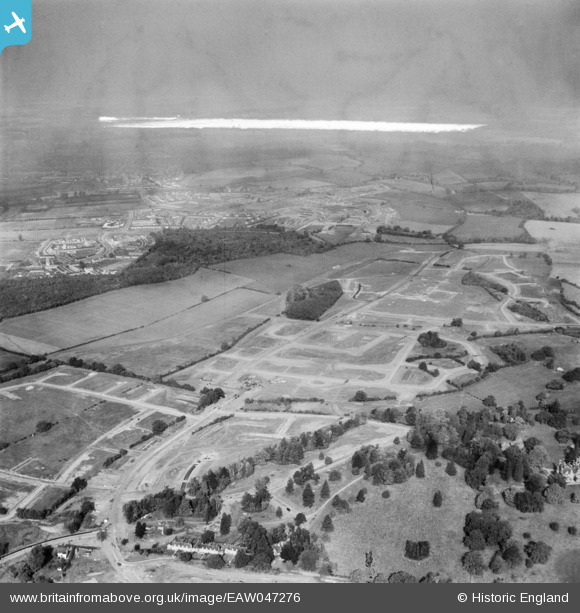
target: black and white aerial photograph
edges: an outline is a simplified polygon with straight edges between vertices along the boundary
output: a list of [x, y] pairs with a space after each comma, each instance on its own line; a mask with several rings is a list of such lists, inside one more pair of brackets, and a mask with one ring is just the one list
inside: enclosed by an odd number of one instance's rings
[[[568, 0], [32, 0], [29, 43], [7, 46], [0, 55], [0, 583], [108, 583], [287, 584], [401, 583], [580, 584], [580, 2]], [[1, 1], [0, 25], [16, 38], [19, 22]]]

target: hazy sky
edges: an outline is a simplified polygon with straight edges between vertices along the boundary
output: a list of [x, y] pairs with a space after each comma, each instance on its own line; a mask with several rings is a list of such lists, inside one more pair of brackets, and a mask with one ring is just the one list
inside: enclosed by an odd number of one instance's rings
[[98, 115], [177, 114], [202, 117], [226, 116], [429, 121], [484, 121], [494, 116], [518, 114], [535, 105], [571, 106], [580, 103], [580, 2], [576, 0], [162, 0], [33, 0], [32, 39], [27, 46], [4, 49], [0, 58], [0, 109], [9, 111], [20, 108], [28, 101], [53, 103], [66, 109], [82, 106]]

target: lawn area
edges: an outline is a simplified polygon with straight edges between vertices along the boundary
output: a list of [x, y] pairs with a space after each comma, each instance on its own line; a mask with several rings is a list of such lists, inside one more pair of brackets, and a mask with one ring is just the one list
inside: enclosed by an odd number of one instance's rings
[[[372, 550], [375, 570], [388, 576], [392, 572], [404, 570], [419, 578], [429, 572], [439, 572], [445, 577], [452, 577], [455, 582], [469, 581], [469, 576], [462, 570], [460, 559], [465, 550], [462, 543], [464, 518], [474, 507], [475, 492], [466, 485], [460, 468], [454, 478], [444, 473], [445, 463], [439, 468], [431, 461], [426, 461], [426, 479], [413, 478], [402, 484], [387, 486], [374, 486], [366, 481], [357, 482], [353, 491], [366, 487], [369, 492], [364, 503], [353, 502], [351, 514], [333, 516], [334, 530], [326, 547], [331, 560], [338, 564], [338, 574], [348, 575], [356, 569], [365, 569], [365, 554]], [[419, 562], [404, 557], [406, 539], [417, 541], [428, 540], [431, 546], [431, 556]], [[443, 493], [443, 504], [441, 508], [433, 508], [432, 501], [436, 489]], [[388, 489], [391, 494], [387, 500], [381, 497], [382, 492]], [[318, 524], [314, 529], [320, 533]]]

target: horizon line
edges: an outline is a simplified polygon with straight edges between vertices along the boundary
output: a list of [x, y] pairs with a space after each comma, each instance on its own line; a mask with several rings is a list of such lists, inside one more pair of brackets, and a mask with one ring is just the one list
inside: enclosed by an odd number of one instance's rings
[[99, 118], [99, 122], [108, 124], [112, 127], [121, 128], [160, 129], [166, 128], [181, 129], [233, 129], [250, 130], [255, 129], [312, 130], [335, 130], [381, 132], [410, 132], [421, 133], [462, 132], [474, 130], [485, 126], [485, 124], [461, 124], [439, 123], [400, 122], [341, 120], [268, 119], [221, 118], [209, 119], [189, 119], [178, 117], [137, 117], [133, 118], [127, 117], [120, 118], [103, 116]]

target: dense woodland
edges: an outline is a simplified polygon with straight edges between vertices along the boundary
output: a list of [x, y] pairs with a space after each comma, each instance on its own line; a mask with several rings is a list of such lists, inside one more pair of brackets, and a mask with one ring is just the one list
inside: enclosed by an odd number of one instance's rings
[[284, 253], [299, 255], [309, 255], [330, 249], [305, 235], [294, 231], [237, 229], [228, 230], [220, 228], [197, 230], [182, 228], [168, 229], [154, 235], [154, 243], [147, 252], [116, 276], [76, 275], [61, 275], [36, 279], [29, 278], [0, 280], [0, 319], [7, 318], [56, 307], [127, 286], [156, 283], [180, 278], [194, 273], [199, 267], [213, 265], [237, 259]]
[[334, 280], [311, 288], [306, 288], [298, 286], [293, 288], [287, 295], [286, 316], [292, 319], [309, 320], [316, 320], [325, 312], [334, 305], [343, 293], [342, 287], [338, 281]]

